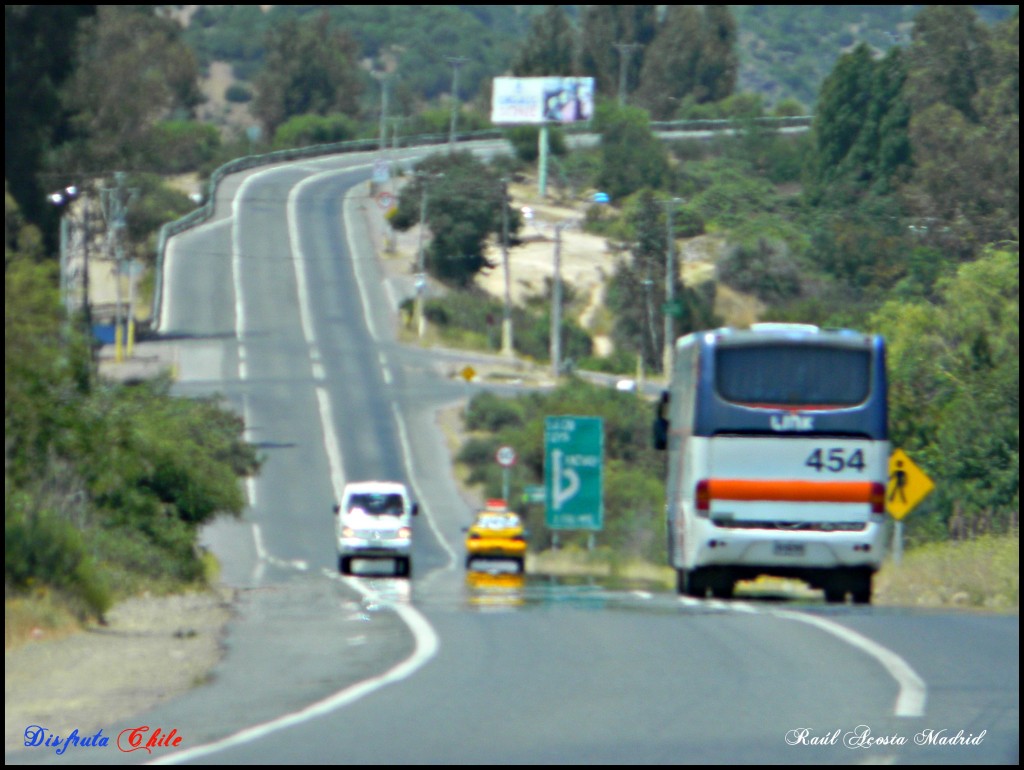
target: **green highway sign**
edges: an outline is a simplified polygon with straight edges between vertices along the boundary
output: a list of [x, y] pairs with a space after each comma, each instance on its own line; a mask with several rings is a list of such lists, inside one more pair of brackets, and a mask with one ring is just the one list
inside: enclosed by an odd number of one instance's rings
[[545, 422], [545, 486], [546, 524], [549, 529], [600, 531], [603, 527], [603, 419], [598, 417], [562, 416], [548, 416]]
[[676, 299], [670, 302], [666, 302], [662, 304], [661, 311], [664, 315], [670, 315], [676, 318], [682, 318], [684, 314], [684, 308], [681, 300]]
[[542, 503], [546, 501], [545, 492], [545, 487], [542, 485], [527, 485], [524, 489], [522, 497], [522, 503]]

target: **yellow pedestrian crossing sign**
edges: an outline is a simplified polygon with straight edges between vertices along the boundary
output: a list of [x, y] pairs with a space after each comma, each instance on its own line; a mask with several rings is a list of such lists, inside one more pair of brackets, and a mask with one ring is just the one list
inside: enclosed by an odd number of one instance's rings
[[909, 457], [903, 450], [897, 449], [890, 455], [889, 466], [889, 475], [886, 496], [886, 504], [887, 510], [893, 518], [899, 520], [903, 518], [925, 498], [934, 488], [934, 483]]

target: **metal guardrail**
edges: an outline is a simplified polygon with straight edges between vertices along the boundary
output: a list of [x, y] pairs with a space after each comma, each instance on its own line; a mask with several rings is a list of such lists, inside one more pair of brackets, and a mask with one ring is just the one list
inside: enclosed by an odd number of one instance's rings
[[813, 121], [813, 115], [805, 116], [767, 117], [720, 119], [685, 120], [651, 122], [651, 128], [655, 131], [720, 131], [746, 128], [752, 125], [768, 128], [780, 128], [809, 127]]
[[[158, 237], [155, 269], [154, 298], [150, 323], [151, 328], [158, 329], [163, 293], [164, 258], [169, 239], [210, 219], [215, 211], [217, 189], [221, 181], [228, 175], [255, 168], [285, 162], [345, 153], [377, 151], [380, 147], [379, 140], [364, 139], [282, 150], [234, 159], [217, 168], [209, 178], [206, 201], [194, 211], [161, 227]], [[656, 132], [705, 131], [723, 131], [746, 127], [752, 124], [778, 128], [810, 126], [814, 116], [776, 117], [746, 119], [687, 120], [652, 122], [650, 127]], [[449, 138], [447, 133], [406, 136], [399, 146], [406, 147], [446, 144]], [[503, 129], [486, 129], [458, 134], [455, 141], [462, 142], [506, 138]], [[563, 129], [570, 134], [592, 133], [590, 123], [570, 126]]]

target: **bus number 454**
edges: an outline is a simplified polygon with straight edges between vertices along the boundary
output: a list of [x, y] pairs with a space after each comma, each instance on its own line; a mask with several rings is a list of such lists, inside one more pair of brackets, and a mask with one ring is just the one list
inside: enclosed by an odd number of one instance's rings
[[819, 472], [826, 471], [838, 473], [848, 469], [852, 469], [862, 473], [866, 469], [862, 450], [858, 449], [851, 451], [841, 448], [834, 448], [828, 449], [816, 448], [805, 461], [806, 466], [813, 468]]

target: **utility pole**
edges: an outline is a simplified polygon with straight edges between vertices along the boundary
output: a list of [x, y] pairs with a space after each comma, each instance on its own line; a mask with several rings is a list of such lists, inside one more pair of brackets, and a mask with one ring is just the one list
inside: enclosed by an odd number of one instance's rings
[[[122, 172], [114, 172], [116, 187], [102, 189], [101, 201], [107, 225], [107, 238], [108, 250], [112, 252], [116, 263], [115, 268], [116, 307], [115, 316], [115, 361], [119, 363], [123, 360], [123, 351], [125, 343], [121, 279], [123, 274], [124, 254], [124, 244], [127, 207], [138, 191], [125, 188], [126, 173]], [[127, 346], [129, 353], [134, 347], [134, 308], [130, 309], [127, 321]]]
[[399, 131], [401, 124], [407, 120], [407, 118], [398, 116], [388, 118], [391, 124], [392, 130], [392, 150], [397, 150], [399, 147]]
[[571, 225], [571, 221], [566, 220], [555, 224], [555, 243], [553, 267], [552, 300], [550, 339], [550, 354], [553, 378], [557, 381], [560, 375], [561, 367], [561, 325], [562, 303], [561, 260], [561, 236], [562, 230]]
[[444, 174], [424, 174], [419, 177], [422, 183], [417, 258], [415, 317], [417, 325], [417, 337], [422, 339], [425, 332], [424, 297], [426, 286], [426, 278], [424, 252], [424, 233], [426, 221], [426, 213], [428, 193], [428, 180], [441, 178]]
[[465, 57], [450, 56], [445, 59], [453, 68], [452, 93], [452, 105], [449, 138], [449, 152], [451, 153], [454, 148], [455, 136], [458, 108], [459, 103], [458, 98], [458, 74], [459, 70], [469, 59]]
[[389, 74], [385, 72], [376, 77], [381, 82], [381, 100], [380, 123], [380, 150], [383, 157], [387, 148], [387, 118], [388, 96], [388, 82], [390, 78]]
[[673, 223], [673, 211], [676, 205], [682, 202], [678, 197], [660, 202], [666, 207], [667, 223], [666, 274], [665, 284], [666, 302], [664, 317], [664, 335], [663, 372], [666, 378], [670, 377], [673, 363], [673, 354], [675, 337], [674, 312], [675, 254], [674, 252], [675, 242]]
[[91, 226], [91, 218], [92, 212], [90, 199], [87, 195], [83, 200], [82, 207], [82, 216], [83, 220], [82, 231], [83, 266], [83, 297], [84, 311], [83, 316], [86, 333], [91, 345], [93, 338], [93, 323], [90, 296], [90, 279], [89, 260], [90, 242], [92, 237]]
[[417, 335], [419, 339], [423, 338], [425, 330], [424, 307], [424, 294], [426, 282], [423, 245], [427, 198], [427, 184], [424, 178], [421, 190], [421, 202], [419, 222], [418, 248], [417, 255], [416, 291], [415, 314], [417, 326]]
[[614, 44], [619, 53], [619, 75], [618, 98], [619, 106], [625, 106], [626, 102], [626, 76], [629, 63], [633, 52], [644, 47], [639, 43], [627, 43], [619, 42]]
[[502, 329], [502, 342], [501, 351], [503, 355], [510, 357], [514, 356], [512, 316], [511, 311], [511, 285], [508, 246], [508, 206], [509, 202], [508, 191], [508, 182], [507, 178], [502, 178], [502, 256], [504, 272], [504, 311]]

